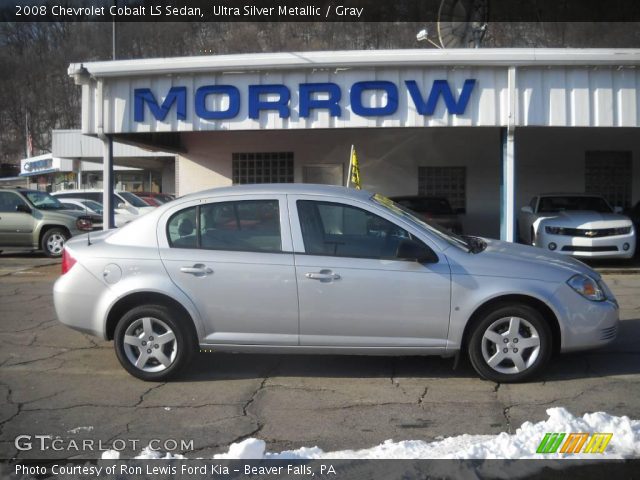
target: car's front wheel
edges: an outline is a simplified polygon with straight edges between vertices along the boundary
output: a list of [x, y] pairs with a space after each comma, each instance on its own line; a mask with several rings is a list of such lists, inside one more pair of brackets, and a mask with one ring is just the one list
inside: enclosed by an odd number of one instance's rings
[[61, 257], [65, 243], [69, 237], [68, 233], [59, 228], [51, 228], [42, 236], [41, 247], [47, 257]]
[[185, 319], [179, 320], [177, 313], [163, 305], [147, 305], [137, 307], [126, 313], [117, 324], [114, 334], [114, 345], [117, 357], [124, 368], [132, 375], [146, 381], [164, 381], [177, 373], [188, 364], [195, 350], [195, 341], [193, 336], [184, 324]]
[[548, 324], [538, 310], [526, 305], [516, 304], [498, 306], [487, 313], [474, 325], [468, 344], [469, 357], [474, 368], [483, 378], [500, 383], [517, 382], [527, 380], [539, 373], [551, 356], [552, 350], [552, 334]]

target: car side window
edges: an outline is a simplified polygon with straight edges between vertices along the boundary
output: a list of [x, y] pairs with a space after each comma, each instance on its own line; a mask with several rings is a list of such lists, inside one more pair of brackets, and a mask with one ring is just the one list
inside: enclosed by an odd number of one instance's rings
[[196, 207], [192, 207], [180, 211], [173, 215], [169, 220], [167, 224], [167, 232], [169, 245], [174, 248], [197, 248], [198, 244], [196, 230]]
[[298, 200], [297, 205], [304, 244], [306, 253], [314, 255], [379, 259], [401, 259], [398, 255], [398, 249], [403, 240], [411, 240], [424, 246], [425, 250], [429, 250], [425, 245], [404, 229], [385, 219], [363, 209], [343, 204], [316, 201]]
[[16, 207], [19, 205], [25, 205], [25, 201], [20, 198], [18, 194], [11, 192], [0, 192], [0, 212], [16, 212]]
[[200, 207], [200, 224], [201, 248], [221, 250], [264, 252], [282, 252], [279, 210], [279, 200], [246, 200], [240, 201], [211, 203]]
[[62, 202], [62, 203], [67, 210], [75, 210], [82, 211], [85, 210], [81, 207], [79, 205], [70, 203]]

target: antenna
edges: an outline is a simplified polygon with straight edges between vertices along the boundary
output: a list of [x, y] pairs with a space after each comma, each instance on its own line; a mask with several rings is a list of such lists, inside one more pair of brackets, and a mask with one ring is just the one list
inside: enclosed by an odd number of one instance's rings
[[487, 28], [488, 8], [488, 0], [442, 0], [438, 12], [437, 22], [438, 40], [443, 48], [479, 48]]
[[[85, 209], [85, 214], [89, 219], [88, 208], [86, 202], [86, 200], [85, 199], [82, 203]], [[91, 246], [90, 236], [92, 229], [88, 231], [87, 238], [87, 246]], [[93, 229], [93, 220], [91, 220], [91, 225]]]

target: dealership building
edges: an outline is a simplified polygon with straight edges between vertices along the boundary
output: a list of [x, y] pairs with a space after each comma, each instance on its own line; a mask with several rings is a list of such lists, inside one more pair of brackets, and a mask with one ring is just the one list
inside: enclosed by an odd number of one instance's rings
[[173, 153], [175, 157], [175, 191], [178, 196], [208, 188], [244, 183], [298, 182], [345, 184], [352, 144], [357, 152], [363, 188], [390, 196], [416, 194], [446, 197], [460, 213], [465, 233], [513, 240], [516, 235], [516, 212], [536, 194], [551, 192], [586, 192], [603, 194], [614, 206], [628, 207], [640, 200], [640, 95], [640, 49], [446, 49], [438, 50], [387, 50], [252, 54], [130, 60], [71, 64], [69, 73], [82, 88], [82, 132], [103, 141], [103, 178], [113, 178], [113, 142]]

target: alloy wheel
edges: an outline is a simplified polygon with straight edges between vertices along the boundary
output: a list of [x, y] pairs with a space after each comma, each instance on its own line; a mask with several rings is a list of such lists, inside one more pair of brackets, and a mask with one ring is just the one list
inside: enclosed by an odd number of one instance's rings
[[138, 369], [147, 372], [161, 372], [170, 367], [176, 358], [178, 351], [178, 346], [175, 334], [167, 324], [161, 320], [153, 317], [143, 317], [135, 320], [127, 327], [123, 340], [125, 354], [130, 363]]
[[534, 365], [540, 353], [541, 347], [541, 341], [539, 333], [532, 323], [523, 318], [512, 316], [501, 318], [495, 321], [484, 331], [481, 343], [481, 351], [486, 364], [495, 371], [504, 374], [511, 374], [520, 373]]

